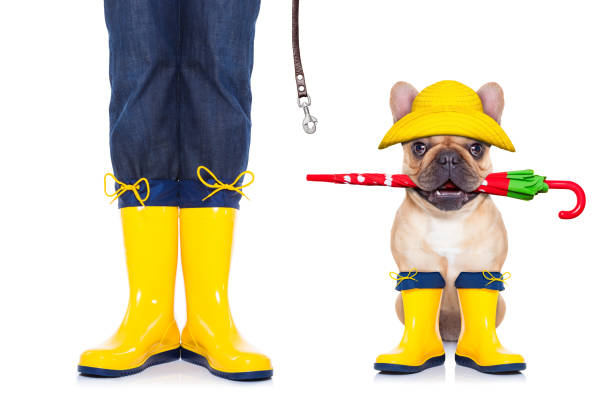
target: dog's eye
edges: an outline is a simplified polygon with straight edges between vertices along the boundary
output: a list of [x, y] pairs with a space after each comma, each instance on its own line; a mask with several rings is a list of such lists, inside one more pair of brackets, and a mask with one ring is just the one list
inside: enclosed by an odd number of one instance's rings
[[423, 143], [421, 142], [417, 142], [413, 144], [412, 148], [415, 155], [420, 156], [424, 155], [427, 150], [427, 146]]
[[475, 157], [477, 157], [481, 155], [483, 151], [483, 147], [482, 145], [478, 143], [475, 143], [470, 146], [470, 153]]

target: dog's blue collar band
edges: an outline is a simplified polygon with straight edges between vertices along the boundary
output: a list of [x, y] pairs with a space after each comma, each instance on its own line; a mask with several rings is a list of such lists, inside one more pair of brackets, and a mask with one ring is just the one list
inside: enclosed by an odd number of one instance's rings
[[401, 291], [415, 289], [433, 289], [444, 288], [445, 284], [444, 278], [442, 276], [439, 272], [418, 272], [412, 271], [410, 272], [401, 272], [398, 274], [396, 290]]
[[455, 281], [455, 287], [461, 289], [487, 289], [501, 291], [505, 289], [503, 281], [504, 278], [500, 272], [488, 272], [485, 274], [482, 272], [461, 272]]

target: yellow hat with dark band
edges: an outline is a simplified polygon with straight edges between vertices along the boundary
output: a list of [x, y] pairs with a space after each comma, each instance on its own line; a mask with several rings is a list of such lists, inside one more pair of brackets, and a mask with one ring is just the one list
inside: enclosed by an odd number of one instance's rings
[[502, 149], [514, 152], [515, 148], [506, 133], [494, 119], [484, 113], [481, 99], [474, 90], [456, 81], [441, 81], [426, 88], [417, 95], [413, 102], [411, 112], [396, 122], [387, 133], [379, 145], [379, 149], [383, 149], [392, 145], [409, 141], [420, 138], [438, 135], [448, 135], [469, 137], [498, 147]]

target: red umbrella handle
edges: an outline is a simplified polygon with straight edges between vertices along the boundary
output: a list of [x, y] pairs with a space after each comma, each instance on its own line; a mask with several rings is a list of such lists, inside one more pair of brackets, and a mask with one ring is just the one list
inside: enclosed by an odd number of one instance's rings
[[577, 204], [572, 210], [568, 211], [560, 211], [558, 215], [562, 219], [572, 219], [578, 217], [583, 211], [585, 207], [586, 202], [586, 198], [584, 190], [576, 183], [570, 181], [566, 181], [546, 180], [545, 182], [549, 187], [551, 189], [564, 189], [573, 191], [576, 196], [577, 200]]

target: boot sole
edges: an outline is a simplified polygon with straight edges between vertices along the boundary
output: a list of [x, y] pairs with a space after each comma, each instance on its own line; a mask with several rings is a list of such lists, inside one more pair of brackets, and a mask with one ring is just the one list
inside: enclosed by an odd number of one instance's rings
[[526, 364], [524, 363], [498, 364], [498, 365], [482, 366], [478, 364], [470, 358], [462, 356], [455, 354], [455, 360], [456, 364], [466, 367], [471, 368], [483, 373], [497, 374], [518, 372], [526, 369]]
[[146, 360], [145, 363], [138, 367], [125, 370], [116, 370], [85, 366], [78, 365], [78, 372], [85, 376], [98, 377], [106, 377], [111, 378], [127, 376], [139, 373], [148, 368], [157, 365], [175, 361], [180, 359], [180, 348], [181, 347], [153, 355]]
[[273, 370], [252, 371], [242, 372], [224, 372], [212, 368], [206, 357], [186, 349], [187, 348], [181, 348], [181, 357], [184, 361], [204, 367], [212, 374], [218, 377], [234, 381], [249, 381], [266, 380], [271, 378], [273, 374]]
[[382, 372], [383, 373], [417, 373], [433, 367], [439, 366], [444, 364], [445, 360], [445, 354], [440, 356], [434, 357], [427, 360], [424, 364], [417, 366], [401, 365], [397, 364], [379, 363], [374, 363], [374, 369]]

